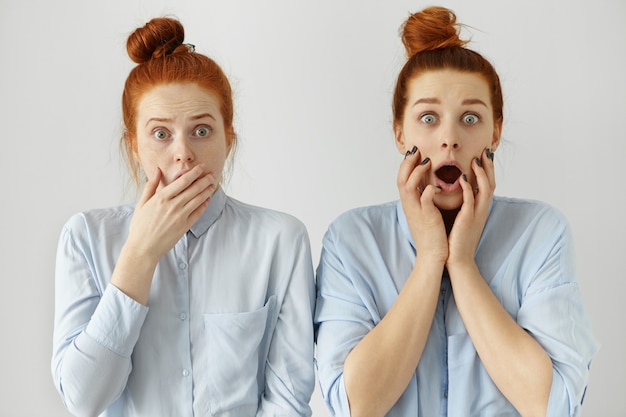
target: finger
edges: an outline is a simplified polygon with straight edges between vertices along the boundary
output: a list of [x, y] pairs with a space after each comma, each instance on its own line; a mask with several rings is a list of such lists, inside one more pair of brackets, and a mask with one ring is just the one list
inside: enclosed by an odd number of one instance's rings
[[411, 173], [407, 181], [407, 186], [413, 189], [418, 189], [419, 192], [422, 193], [426, 187], [423, 183], [424, 178], [431, 167], [431, 161], [428, 156], [419, 163]]
[[185, 208], [191, 210], [188, 216], [188, 220], [190, 225], [194, 223], [199, 218], [210, 203], [213, 194], [217, 186], [211, 186], [195, 197], [187, 204]]
[[397, 181], [398, 181], [398, 186], [402, 185], [406, 183], [410, 175], [418, 163], [420, 155], [420, 153], [417, 148], [418, 147], [414, 147], [409, 151], [407, 151], [404, 159], [400, 165]]
[[423, 208], [427, 209], [438, 210], [434, 203], [434, 196], [442, 192], [439, 188], [431, 185], [427, 185], [421, 193], [420, 202]]
[[495, 167], [493, 157], [494, 159], [494, 154], [488, 147], [482, 152], [481, 158], [482, 166], [486, 173], [487, 177], [489, 181], [490, 187], [491, 190], [495, 190], [496, 183], [495, 182]]
[[196, 166], [173, 181], [168, 185], [164, 191], [164, 195], [168, 198], [173, 198], [179, 195], [198, 179], [204, 175], [205, 175], [203, 166], [202, 164]]
[[186, 210], [192, 211], [211, 197], [216, 190], [218, 185], [212, 175], [209, 174], [202, 177], [195, 182], [186, 190], [179, 195], [182, 197], [181, 203]]
[[[484, 163], [480, 159], [476, 158], [473, 162], [472, 167], [476, 177], [478, 191], [477, 195], [477, 199], [480, 205], [489, 205], [494, 191], [493, 166], [491, 166], [491, 169]], [[489, 178], [489, 171], [492, 175], [492, 179]], [[490, 162], [490, 161], [487, 157], [487, 161]]]
[[483, 191], [487, 192], [490, 188], [489, 186], [489, 182], [483, 163], [481, 159], [477, 157], [472, 160], [471, 168], [473, 172], [476, 179], [476, 192]]
[[211, 193], [217, 188], [217, 183], [214, 176], [210, 173], [208, 173], [195, 180], [186, 190], [182, 191], [190, 197], [188, 198], [192, 198], [208, 189], [212, 190]]
[[155, 194], [158, 187], [160, 183], [162, 178], [162, 174], [161, 170], [157, 167], [154, 172], [151, 178], [148, 178], [141, 196], [139, 200], [139, 204], [140, 206], [146, 203]]
[[466, 210], [471, 209], [473, 212], [475, 199], [474, 198], [474, 189], [468, 180], [466, 174], [462, 174], [460, 183], [463, 193], [463, 202], [460, 210]]
[[398, 176], [398, 185], [399, 189], [409, 193], [417, 193], [422, 194], [423, 190], [422, 184], [424, 177], [431, 167], [431, 163], [430, 158], [421, 159], [421, 153], [417, 151], [417, 147], [413, 149], [417, 152], [414, 153], [409, 152], [402, 163], [400, 169]]

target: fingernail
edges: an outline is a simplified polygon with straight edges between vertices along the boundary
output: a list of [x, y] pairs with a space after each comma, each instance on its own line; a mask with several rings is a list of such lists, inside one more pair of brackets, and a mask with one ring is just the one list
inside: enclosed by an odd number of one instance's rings
[[481, 158], [475, 158], [475, 160], [478, 166], [481, 167], [482, 167], [482, 163], [480, 159]]
[[487, 158], [489, 158], [492, 162], [494, 159], [494, 152], [492, 152], [490, 148], [487, 148], [486, 150], [486, 154]]
[[413, 148], [411, 150], [411, 154], [415, 154], [417, 151], [418, 150], [417, 146], [413, 146]]
[[409, 150], [407, 151], [406, 152], [404, 158], [405, 160], [411, 153], [411, 151]]
[[467, 178], [466, 174], [463, 174], [462, 177], [465, 182], [469, 181], [467, 179]]
[[419, 164], [421, 165], [425, 165], [431, 160], [429, 159], [431, 158], [427, 157]]

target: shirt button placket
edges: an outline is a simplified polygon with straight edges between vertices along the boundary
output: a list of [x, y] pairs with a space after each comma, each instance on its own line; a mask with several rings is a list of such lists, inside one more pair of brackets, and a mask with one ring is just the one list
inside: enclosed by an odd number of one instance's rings
[[[175, 264], [178, 270], [177, 277], [177, 287], [179, 291], [178, 303], [172, 313], [178, 316], [180, 327], [180, 341], [179, 345], [181, 350], [177, 352], [180, 358], [180, 375], [186, 397], [193, 399], [192, 373], [191, 350], [191, 342], [189, 338], [190, 327], [190, 318], [189, 314], [190, 308], [189, 278], [188, 249], [188, 234], [185, 234], [176, 245], [174, 250], [175, 256]], [[188, 410], [192, 413], [191, 409]]]

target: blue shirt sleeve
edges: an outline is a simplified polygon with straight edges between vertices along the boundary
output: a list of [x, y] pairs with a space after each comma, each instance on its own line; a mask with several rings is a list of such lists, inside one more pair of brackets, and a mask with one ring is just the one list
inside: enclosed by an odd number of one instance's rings
[[102, 289], [92, 275], [88, 248], [77, 244], [71, 227], [80, 228], [80, 218], [76, 215], [62, 232], [57, 253], [55, 297], [55, 324], [53, 348], [52, 369], [54, 382], [68, 410], [76, 415], [97, 415], [112, 403], [122, 392], [131, 369], [130, 355], [137, 340], [148, 309], [128, 297], [111, 284]]
[[280, 272], [289, 276], [288, 285], [278, 312], [278, 320], [270, 343], [265, 372], [265, 388], [257, 414], [258, 417], [281, 416], [299, 416], [308, 417], [312, 414], [309, 402], [314, 386], [315, 381], [313, 360], [314, 354], [313, 325], [313, 314], [315, 299], [315, 286], [309, 238], [302, 224], [299, 236], [295, 239], [284, 242], [290, 246], [284, 248], [286, 256], [282, 257], [282, 265]]
[[[551, 417], [570, 416], [579, 416], [588, 382], [591, 362], [598, 348], [598, 344], [592, 335], [590, 320], [584, 308], [582, 297], [577, 283], [575, 271], [575, 256], [572, 233], [567, 223], [557, 212], [547, 212], [546, 216], [555, 227], [544, 226], [551, 232], [549, 236], [542, 236], [545, 245], [537, 245], [537, 249], [530, 259], [534, 260], [526, 273], [531, 276], [531, 280], [522, 297], [522, 303], [517, 314], [517, 322], [539, 342], [551, 358], [553, 366], [553, 376], [547, 416]], [[555, 216], [554, 220], [549, 218]]]
[[374, 319], [366, 307], [361, 298], [364, 294], [359, 294], [354, 284], [346, 274], [335, 243], [332, 230], [328, 230], [324, 238], [323, 247], [317, 272], [317, 286], [318, 290], [315, 319], [316, 327], [317, 357], [317, 364], [318, 376], [322, 395], [333, 416], [350, 416], [349, 406], [343, 378], [343, 365], [348, 354], [375, 325]]

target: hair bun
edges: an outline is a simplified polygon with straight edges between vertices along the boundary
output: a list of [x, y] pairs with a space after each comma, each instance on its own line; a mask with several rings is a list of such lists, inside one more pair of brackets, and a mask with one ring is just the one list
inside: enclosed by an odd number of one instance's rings
[[467, 42], [459, 38], [459, 30], [461, 25], [456, 23], [456, 16], [453, 11], [443, 7], [429, 7], [419, 12], [412, 14], [401, 27], [401, 37], [407, 53], [409, 57], [419, 52], [444, 48], [464, 46]]
[[147, 23], [142, 27], [138, 28], [128, 37], [127, 44], [127, 51], [131, 59], [135, 62], [139, 64], [146, 62], [154, 58], [159, 58], [174, 52], [184, 41], [184, 29], [182, 25], [178, 20], [171, 18], [154, 18]]

